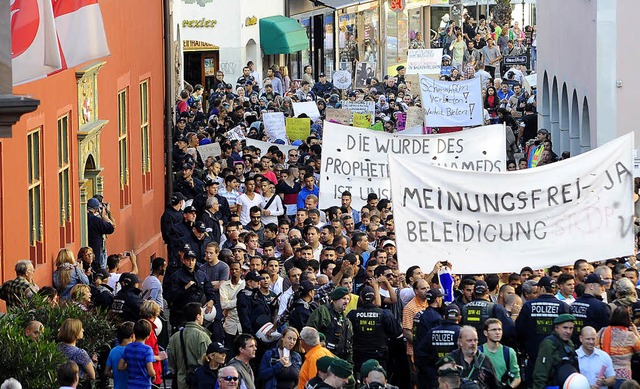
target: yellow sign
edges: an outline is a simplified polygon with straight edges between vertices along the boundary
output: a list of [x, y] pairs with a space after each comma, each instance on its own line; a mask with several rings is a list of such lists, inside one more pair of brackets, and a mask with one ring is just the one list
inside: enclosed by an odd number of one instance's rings
[[296, 140], [304, 140], [310, 136], [310, 119], [306, 118], [286, 118], [286, 131], [287, 135], [291, 141]]
[[245, 20], [245, 26], [252, 26], [257, 24], [257, 17], [255, 16], [251, 16], [253, 17], [247, 17]]
[[217, 20], [209, 20], [203, 17], [202, 19], [198, 20], [183, 20], [182, 23], [182, 27], [199, 28], [205, 27], [206, 28], [210, 28], [214, 27], [217, 23]]
[[354, 127], [365, 128], [369, 128], [371, 125], [371, 120], [372, 116], [369, 112], [368, 114], [353, 113], [353, 125]]
[[219, 50], [219, 47], [215, 45], [206, 42], [194, 40], [183, 40], [183, 51], [212, 51]]

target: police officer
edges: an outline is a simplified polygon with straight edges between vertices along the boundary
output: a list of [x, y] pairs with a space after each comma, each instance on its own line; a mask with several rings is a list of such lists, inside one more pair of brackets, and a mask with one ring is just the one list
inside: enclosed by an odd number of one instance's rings
[[344, 313], [350, 299], [349, 290], [344, 287], [338, 287], [330, 293], [331, 302], [321, 306], [312, 313], [306, 325], [316, 329], [325, 335], [326, 339], [326, 348], [338, 357], [352, 362], [353, 354], [352, 344], [353, 338], [353, 329], [351, 321], [345, 317]]
[[540, 295], [535, 299], [525, 302], [516, 321], [516, 329], [519, 343], [523, 348], [528, 360], [525, 373], [525, 381], [528, 387], [531, 381], [534, 363], [537, 357], [539, 345], [547, 336], [552, 334], [554, 330], [553, 321], [561, 314], [571, 313], [571, 308], [565, 303], [559, 300], [555, 296], [555, 281], [549, 277], [545, 276], [540, 279], [537, 284]]
[[237, 309], [239, 320], [244, 334], [255, 336], [259, 329], [265, 324], [271, 320], [272, 312], [269, 305], [259, 289], [262, 276], [256, 271], [249, 271], [245, 277], [246, 287], [237, 295]]
[[597, 331], [608, 325], [610, 321], [611, 311], [610, 306], [602, 301], [602, 294], [605, 293], [605, 286], [607, 283], [598, 273], [591, 273], [585, 279], [585, 291], [571, 306], [572, 313], [575, 318], [575, 332], [571, 339], [578, 348], [580, 346], [579, 335], [583, 327], [588, 326], [593, 327]]
[[399, 323], [393, 316], [389, 310], [379, 308], [373, 303], [375, 296], [374, 289], [370, 286], [364, 286], [360, 294], [360, 300], [363, 303], [361, 307], [351, 311], [347, 316], [353, 327], [353, 347], [358, 351], [354, 356], [354, 365], [357, 372], [363, 363], [369, 359], [375, 359], [379, 361], [381, 366], [386, 369], [387, 363], [387, 356], [389, 339], [398, 339], [402, 337], [402, 329]]
[[489, 290], [486, 282], [482, 280], [477, 280], [474, 286], [474, 300], [465, 305], [462, 309], [462, 325], [468, 325], [474, 327], [477, 331], [480, 344], [486, 343], [486, 338], [484, 334], [484, 322], [490, 318], [496, 318], [502, 322], [505, 332], [512, 333], [515, 325], [509, 314], [504, 307], [498, 304], [491, 302], [488, 294]]
[[181, 326], [184, 322], [183, 309], [188, 303], [195, 302], [201, 303], [206, 300], [205, 310], [208, 314], [214, 306], [215, 292], [207, 274], [201, 271], [196, 269], [196, 254], [192, 251], [187, 251], [182, 259], [182, 267], [171, 276], [170, 291], [165, 295], [171, 300], [170, 318], [171, 324], [176, 328]]
[[451, 303], [446, 308], [444, 317], [441, 324], [431, 329], [426, 335], [425, 342], [421, 342], [414, 347], [414, 354], [418, 368], [418, 384], [420, 389], [425, 388], [432, 388], [437, 386], [436, 362], [457, 348], [460, 329], [459, 323], [461, 318], [461, 313], [457, 304]]
[[140, 297], [141, 291], [139, 288], [140, 284], [140, 280], [136, 274], [132, 273], [123, 273], [120, 277], [119, 282], [121, 285], [121, 289], [113, 298], [113, 302], [111, 306], [110, 314], [119, 316], [124, 321], [131, 321], [135, 322], [140, 319], [140, 308], [144, 300]]
[[575, 317], [570, 314], [561, 314], [553, 320], [554, 328], [553, 333], [545, 338], [540, 345], [533, 373], [533, 389], [542, 389], [548, 386], [558, 386], [562, 387], [565, 381], [571, 374], [579, 371], [579, 367], [578, 358], [573, 344], [571, 338], [574, 328]]

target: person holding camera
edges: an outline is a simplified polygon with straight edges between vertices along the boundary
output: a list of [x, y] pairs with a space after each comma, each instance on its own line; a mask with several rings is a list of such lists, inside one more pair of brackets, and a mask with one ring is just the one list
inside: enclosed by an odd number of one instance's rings
[[[110, 211], [110, 204], [102, 202], [98, 198], [94, 197], [87, 201], [87, 232], [88, 246], [91, 247], [97, 258], [97, 264], [99, 264], [99, 268], [106, 268], [107, 257], [105, 241], [107, 235], [112, 234], [115, 230], [116, 224]], [[99, 270], [95, 268], [93, 270]]]
[[478, 385], [480, 389], [496, 389], [502, 387], [498, 380], [492, 361], [483, 353], [479, 352], [478, 347], [478, 335], [476, 330], [473, 326], [464, 325], [459, 332], [458, 343], [459, 348], [450, 353], [449, 355], [457, 365], [462, 367], [461, 376], [462, 382], [474, 382]]
[[496, 375], [504, 387], [516, 388], [521, 384], [520, 370], [515, 350], [500, 343], [503, 334], [502, 327], [502, 323], [497, 318], [490, 318], [485, 321], [484, 326], [484, 334], [487, 340], [486, 343], [480, 346], [479, 350], [491, 360], [495, 369]]

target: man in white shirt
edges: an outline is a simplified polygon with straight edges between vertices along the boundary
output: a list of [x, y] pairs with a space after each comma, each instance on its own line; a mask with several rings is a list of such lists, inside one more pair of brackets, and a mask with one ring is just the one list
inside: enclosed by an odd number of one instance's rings
[[597, 333], [593, 327], [587, 326], [582, 328], [580, 335], [581, 347], [576, 350], [578, 358], [580, 373], [587, 378], [591, 388], [596, 388], [605, 389], [609, 386], [614, 386], [616, 379], [616, 374], [612, 364], [612, 359], [607, 353], [595, 347], [596, 345]]

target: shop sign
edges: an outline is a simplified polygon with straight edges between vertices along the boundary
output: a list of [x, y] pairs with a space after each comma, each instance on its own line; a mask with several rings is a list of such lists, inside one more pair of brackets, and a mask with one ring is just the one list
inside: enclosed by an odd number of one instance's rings
[[217, 20], [211, 20], [204, 18], [198, 20], [197, 19], [191, 20], [183, 20], [182, 23], [182, 27], [185, 28], [187, 27], [192, 28], [213, 28], [217, 24]]
[[252, 26], [257, 24], [257, 17], [255, 16], [251, 16], [253, 17], [247, 17], [245, 20], [245, 26]]
[[390, 10], [397, 12], [403, 11], [405, 9], [406, 3], [405, 5], [405, 0], [391, 0], [389, 4], [390, 8]]

